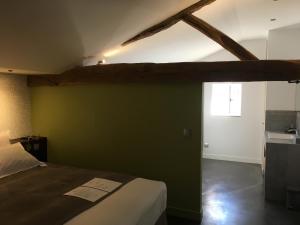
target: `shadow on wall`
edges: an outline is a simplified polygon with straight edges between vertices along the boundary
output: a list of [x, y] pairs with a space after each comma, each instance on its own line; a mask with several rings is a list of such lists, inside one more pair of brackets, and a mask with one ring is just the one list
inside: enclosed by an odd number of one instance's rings
[[35, 0], [25, 1], [19, 1], [14, 0], [10, 1], [5, 1], [1, 2], [1, 6], [2, 10], [0, 16], [0, 25], [1, 29], [0, 42], [0, 55], [1, 61], [0, 66], [8, 68], [42, 71], [50, 73], [60, 72], [66, 69], [66, 65], [73, 66], [81, 61], [83, 54], [83, 50], [82, 41], [75, 27], [69, 12], [66, 6], [67, 1], [56, 0], [46, 1]]

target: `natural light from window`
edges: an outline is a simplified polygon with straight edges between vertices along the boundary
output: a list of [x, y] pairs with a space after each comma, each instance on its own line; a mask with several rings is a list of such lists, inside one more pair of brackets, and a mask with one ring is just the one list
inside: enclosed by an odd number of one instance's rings
[[214, 116], [241, 116], [242, 84], [240, 83], [213, 83], [212, 88], [211, 109], [211, 114]]

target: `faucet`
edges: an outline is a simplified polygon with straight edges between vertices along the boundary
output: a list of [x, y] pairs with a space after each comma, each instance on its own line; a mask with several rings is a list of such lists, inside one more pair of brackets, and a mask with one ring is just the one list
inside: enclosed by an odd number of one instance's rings
[[298, 129], [296, 128], [290, 128], [286, 131], [289, 133], [295, 134], [297, 138], [298, 136]]

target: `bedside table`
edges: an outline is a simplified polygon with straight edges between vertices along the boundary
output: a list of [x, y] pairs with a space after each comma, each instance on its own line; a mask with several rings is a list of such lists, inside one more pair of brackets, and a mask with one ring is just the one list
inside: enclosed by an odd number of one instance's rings
[[40, 161], [45, 162], [47, 162], [47, 139], [46, 137], [34, 136], [26, 136], [28, 137], [23, 137], [11, 140], [11, 143], [15, 143], [19, 142], [23, 145], [24, 149]]

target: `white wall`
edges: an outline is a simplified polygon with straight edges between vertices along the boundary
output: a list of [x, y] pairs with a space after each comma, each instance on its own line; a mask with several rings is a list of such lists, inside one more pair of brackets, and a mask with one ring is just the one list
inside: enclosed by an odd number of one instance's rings
[[296, 99], [296, 84], [291, 84], [286, 81], [285, 82], [279, 81], [274, 81], [270, 82], [267, 82], [267, 92], [266, 109], [269, 110], [286, 110], [291, 111], [296, 110], [296, 105], [295, 107]]
[[[212, 116], [210, 113], [210, 104], [212, 87], [212, 83], [204, 83], [204, 102], [203, 125], [204, 132], [203, 139], [203, 143], [209, 143], [209, 148], [203, 148], [203, 157], [206, 158], [255, 163], [261, 163], [262, 158], [265, 114], [265, 102], [266, 92], [265, 82], [251, 82], [247, 83], [243, 83], [242, 92], [242, 117], [226, 117]], [[266, 59], [266, 40], [262, 39], [257, 40], [250, 40], [241, 42], [241, 44], [261, 59]], [[237, 60], [236, 57], [224, 50], [223, 50], [201, 60], [204, 61], [220, 61]]]
[[212, 83], [205, 83], [204, 88], [204, 137], [203, 142], [209, 144], [209, 148], [204, 148], [202, 157], [207, 158], [255, 163], [261, 163], [264, 130], [265, 96], [265, 82], [250, 82], [248, 83], [243, 83], [242, 88], [242, 113], [241, 117], [228, 117], [212, 116], [210, 110]]
[[[252, 40], [246, 40], [239, 43], [240, 44], [247, 49], [256, 56], [260, 59], [266, 59], [266, 50], [267, 40], [265, 39], [254, 39]], [[221, 50], [211, 55], [201, 59], [198, 61], [228, 61], [239, 60], [239, 59], [226, 50]]]
[[294, 59], [300, 59], [300, 27], [286, 27], [288, 28], [283, 28], [269, 31], [268, 46], [268, 59], [281, 59], [285, 60]]
[[31, 135], [32, 131], [31, 126], [31, 113], [30, 94], [28, 86], [27, 88], [26, 76], [15, 75], [9, 74], [0, 74], [0, 131], [5, 130], [11, 130], [11, 138], [19, 137], [26, 135]]
[[[269, 59], [281, 59], [285, 60], [294, 59], [300, 59], [300, 28], [296, 26], [294, 27], [284, 28], [273, 30], [269, 32], [268, 49], [267, 54]], [[300, 85], [290, 84], [287, 82], [267, 82], [267, 110], [300, 110]]]
[[295, 109], [296, 111], [300, 111], [300, 84], [297, 84], [296, 87], [296, 92], [295, 97], [296, 95], [295, 100]]
[[[262, 154], [263, 130], [265, 117], [264, 112], [265, 108], [269, 110], [300, 110], [300, 85], [290, 84], [286, 82], [267, 82], [267, 86], [265, 83], [245, 83], [243, 89], [242, 118], [230, 117], [214, 117], [210, 115], [210, 106], [211, 84], [205, 84], [204, 91], [204, 138], [203, 142], [209, 143], [209, 148], [204, 148], [203, 153], [203, 157], [227, 160], [250, 162], [261, 162]], [[286, 28], [270, 31], [269, 36], [268, 47], [264, 39], [244, 41], [240, 43], [261, 59], [266, 59], [266, 54], [271, 59], [300, 59], [300, 31], [299, 27]], [[201, 60], [202, 61], [217, 61], [238, 60], [224, 49], [223, 50]]]

